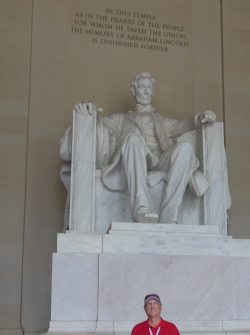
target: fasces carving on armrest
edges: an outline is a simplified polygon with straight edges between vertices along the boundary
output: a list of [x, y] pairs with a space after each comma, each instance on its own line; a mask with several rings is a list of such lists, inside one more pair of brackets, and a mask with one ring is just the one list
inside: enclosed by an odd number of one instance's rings
[[93, 145], [95, 141], [96, 127], [96, 113], [95, 110], [92, 114], [84, 115], [74, 112], [73, 119], [73, 125], [72, 148], [72, 161], [89, 161], [95, 163], [95, 148]]
[[202, 125], [203, 147], [203, 171], [208, 180], [209, 180], [210, 186], [204, 196], [204, 206], [205, 212], [204, 225], [215, 225], [219, 226], [220, 233], [227, 236], [227, 215], [228, 203], [227, 199], [230, 198], [230, 194], [228, 184], [227, 173], [226, 158], [224, 144], [224, 134], [223, 123], [219, 122], [214, 122], [216, 123]]
[[95, 182], [95, 170], [96, 148], [96, 111], [93, 111], [92, 114], [84, 115], [73, 111], [72, 154], [71, 179], [70, 222], [69, 226], [71, 230], [94, 231], [94, 228]]

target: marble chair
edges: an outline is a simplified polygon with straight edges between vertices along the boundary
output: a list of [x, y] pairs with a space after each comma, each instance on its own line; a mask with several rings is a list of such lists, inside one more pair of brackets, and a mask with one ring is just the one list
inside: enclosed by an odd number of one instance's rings
[[[89, 115], [88, 117], [74, 112], [73, 119], [71, 177], [70, 184], [70, 197], [69, 230], [83, 232], [90, 232], [107, 233], [111, 222], [132, 222], [132, 215], [130, 201], [130, 197], [122, 192], [109, 190], [104, 186], [101, 176], [101, 170], [96, 170], [96, 146], [96, 114]], [[193, 225], [213, 225], [218, 226], [221, 234], [227, 235], [227, 210], [231, 205], [231, 199], [228, 184], [226, 157], [224, 146], [224, 140], [223, 123], [217, 122], [216, 123], [202, 125], [198, 129], [182, 135], [179, 140], [190, 142], [193, 146], [196, 156], [200, 163], [199, 169], [209, 180], [210, 186], [203, 196], [198, 197], [193, 194], [187, 186], [178, 218], [178, 224]], [[149, 171], [148, 174], [149, 188], [151, 199], [151, 210], [159, 213], [162, 197], [165, 187], [166, 179], [165, 172]]]

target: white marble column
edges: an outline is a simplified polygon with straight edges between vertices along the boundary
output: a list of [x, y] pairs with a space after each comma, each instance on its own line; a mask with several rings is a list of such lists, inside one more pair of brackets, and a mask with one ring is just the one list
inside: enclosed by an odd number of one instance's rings
[[71, 179], [70, 221], [69, 225], [70, 230], [79, 231], [94, 231], [94, 219], [95, 191], [95, 171], [96, 149], [96, 112], [93, 111], [93, 114], [88, 116], [80, 114], [74, 111], [73, 116], [72, 152]]

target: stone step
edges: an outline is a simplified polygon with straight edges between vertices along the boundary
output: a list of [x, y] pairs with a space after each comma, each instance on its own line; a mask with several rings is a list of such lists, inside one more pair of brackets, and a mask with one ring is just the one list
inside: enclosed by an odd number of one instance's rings
[[57, 253], [95, 253], [99, 254], [106, 253], [115, 254], [119, 253], [128, 254], [141, 254], [176, 255], [199, 255], [208, 256], [212, 255], [225, 256], [250, 257], [250, 240], [239, 240], [226, 237], [182, 236], [176, 236], [164, 234], [158, 234], [154, 235], [146, 234], [134, 234], [103, 234], [63, 234], [61, 233], [57, 235]]
[[203, 234], [212, 234], [220, 236], [219, 230], [218, 226], [191, 225], [166, 224], [161, 223], [153, 224], [138, 223], [130, 222], [112, 222], [111, 227], [109, 231], [126, 231], [149, 232], [172, 233], [180, 233]]
[[230, 256], [230, 240], [214, 235], [216, 237], [192, 236], [173, 236], [165, 234], [152, 235], [152, 234], [107, 234], [103, 236], [103, 253], [145, 254], [179, 255], [207, 255]]
[[[88, 333], [97, 334], [119, 334], [130, 335], [134, 326], [142, 321], [142, 319], [135, 321], [51, 321], [49, 330], [46, 334], [60, 335], [71, 334], [90, 334]], [[228, 321], [210, 320], [193, 321], [169, 320], [168, 321], [175, 324], [181, 334], [211, 334], [209, 335], [230, 333], [233, 334], [249, 334], [250, 330], [250, 320], [232, 320]]]
[[123, 231], [109, 230], [109, 235], [138, 235], [157, 236], [163, 236], [161, 235], [168, 236], [179, 236], [177, 237], [183, 236], [183, 237], [187, 236], [198, 237], [212, 237], [210, 238], [219, 237], [225, 239], [230, 239], [233, 237], [227, 236], [222, 236], [222, 234], [216, 234], [200, 233], [194, 232], [196, 233], [190, 232], [161, 232], [149, 231], [151, 232], [145, 231]]

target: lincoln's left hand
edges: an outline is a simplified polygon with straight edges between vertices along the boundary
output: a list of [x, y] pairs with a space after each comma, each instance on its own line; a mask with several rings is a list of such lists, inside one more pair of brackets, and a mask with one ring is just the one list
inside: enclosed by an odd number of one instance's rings
[[213, 111], [209, 110], [208, 110], [204, 111], [204, 112], [200, 114], [200, 120], [202, 124], [207, 123], [214, 123], [216, 120], [216, 115]]

